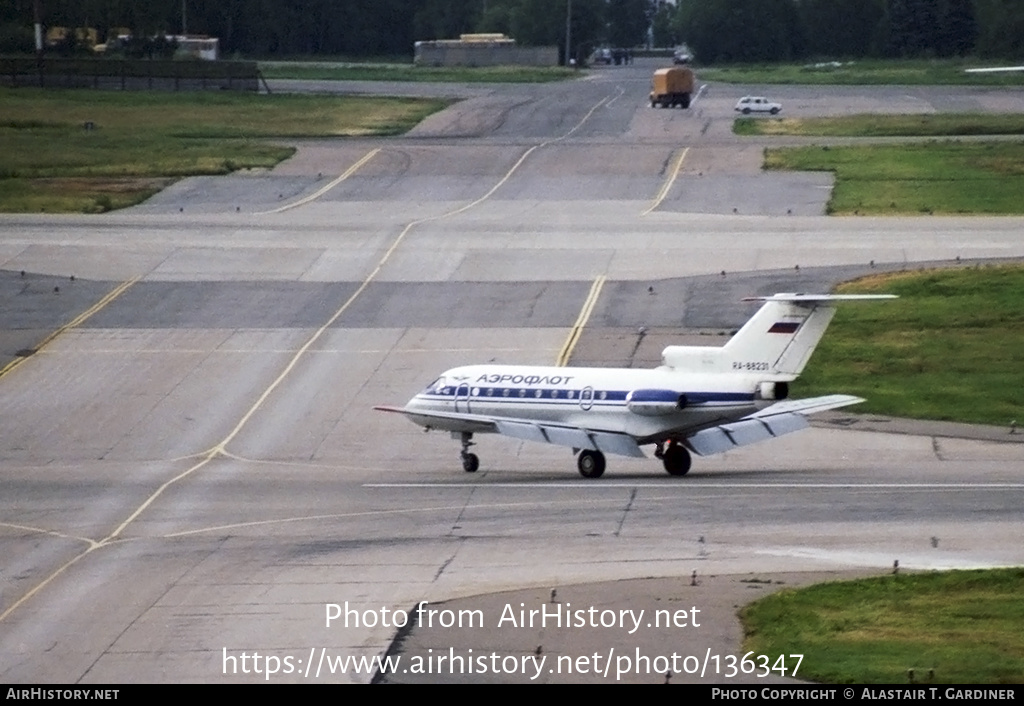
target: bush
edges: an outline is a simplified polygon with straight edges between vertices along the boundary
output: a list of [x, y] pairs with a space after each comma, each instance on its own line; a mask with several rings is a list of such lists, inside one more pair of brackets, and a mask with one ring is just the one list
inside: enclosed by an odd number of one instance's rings
[[0, 54], [31, 53], [35, 51], [33, 30], [29, 27], [15, 24], [2, 24], [0, 27]]

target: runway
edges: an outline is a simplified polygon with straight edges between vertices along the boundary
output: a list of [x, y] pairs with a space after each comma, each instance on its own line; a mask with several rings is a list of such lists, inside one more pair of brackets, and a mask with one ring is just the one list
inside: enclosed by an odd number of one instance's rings
[[[0, 216], [0, 314], [2, 435], [0, 469], [0, 681], [53, 683], [369, 681], [374, 674], [354, 667], [325, 672], [320, 656], [381, 656], [397, 634], [394, 625], [327, 625], [327, 604], [393, 610], [516, 589], [542, 590], [619, 579], [804, 572], [947, 568], [1021, 564], [1022, 446], [1008, 441], [852, 430], [833, 424], [697, 462], [687, 478], [669, 478], [655, 460], [614, 459], [600, 482], [579, 479], [569, 450], [479, 437], [480, 473], [461, 473], [456, 441], [371, 410], [374, 404], [401, 404], [446, 368], [475, 361], [553, 365], [598, 278], [604, 283], [569, 364], [653, 365], [665, 344], [692, 336], [721, 341], [750, 314], [739, 296], [822, 287], [860, 273], [932, 263], [1024, 257], [1021, 218], [825, 218], [828, 182], [819, 175], [765, 175], [758, 170], [763, 142], [731, 136], [732, 106], [743, 87], [716, 86], [690, 111], [650, 110], [646, 101], [649, 67], [637, 66], [563, 86], [491, 87], [400, 139], [303, 142], [296, 157], [270, 173], [183, 181], [135, 209], [102, 216]], [[1024, 93], [964, 91], [955, 105], [1021, 110]], [[827, 111], [821, 90], [789, 87], [783, 100], [797, 112]], [[843, 106], [888, 105], [888, 89], [842, 89]], [[933, 109], [939, 98], [917, 90], [903, 102], [917, 110]]]

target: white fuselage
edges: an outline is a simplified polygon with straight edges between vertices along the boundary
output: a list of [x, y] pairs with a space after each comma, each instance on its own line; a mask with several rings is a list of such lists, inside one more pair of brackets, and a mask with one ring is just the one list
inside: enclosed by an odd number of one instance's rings
[[626, 433], [640, 441], [662, 441], [677, 433], [688, 432], [741, 418], [771, 404], [773, 400], [760, 400], [757, 391], [761, 379], [741, 374], [685, 373], [667, 368], [649, 369], [577, 368], [488, 365], [476, 365], [450, 369], [410, 401], [404, 409], [412, 420], [426, 427], [454, 431], [481, 431], [479, 421], [416, 416], [416, 411], [464, 414], [478, 418], [495, 417], [553, 423], [595, 430]]

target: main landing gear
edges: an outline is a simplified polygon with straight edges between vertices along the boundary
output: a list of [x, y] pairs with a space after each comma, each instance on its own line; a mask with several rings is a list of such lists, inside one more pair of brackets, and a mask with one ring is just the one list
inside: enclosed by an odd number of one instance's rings
[[463, 432], [461, 435], [462, 448], [461, 455], [463, 470], [468, 473], [475, 473], [479, 467], [479, 459], [476, 454], [469, 452], [469, 448], [474, 445], [471, 432]]
[[[685, 445], [670, 440], [667, 444], [659, 443], [655, 451], [655, 456], [661, 459], [666, 472], [673, 476], [685, 476], [691, 468], [691, 456]], [[577, 465], [580, 475], [585, 478], [592, 479], [599, 478], [605, 473], [606, 461], [604, 454], [599, 450], [583, 449], [578, 452]], [[479, 457], [469, 450], [474, 445], [472, 432], [462, 432], [459, 436], [462, 444], [461, 457], [463, 470], [468, 473], [475, 473], [479, 468]]]
[[580, 451], [577, 462], [579, 473], [585, 478], [598, 478], [602, 476], [605, 470], [606, 464], [605, 457], [601, 451], [585, 449]]
[[655, 456], [662, 459], [663, 465], [666, 471], [673, 476], [685, 476], [691, 468], [691, 457], [689, 452], [684, 446], [673, 441], [669, 441], [667, 448], [663, 448], [661, 444], [658, 445], [655, 452]]

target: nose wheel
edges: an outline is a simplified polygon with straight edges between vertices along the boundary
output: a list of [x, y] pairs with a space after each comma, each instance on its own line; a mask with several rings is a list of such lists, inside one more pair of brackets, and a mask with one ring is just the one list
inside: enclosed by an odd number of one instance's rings
[[479, 457], [475, 454], [469, 451], [470, 447], [475, 445], [472, 441], [472, 433], [463, 432], [461, 435], [462, 448], [461, 453], [461, 458], [463, 470], [468, 473], [475, 473], [479, 467]]

